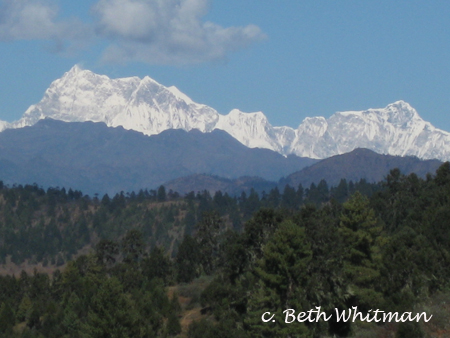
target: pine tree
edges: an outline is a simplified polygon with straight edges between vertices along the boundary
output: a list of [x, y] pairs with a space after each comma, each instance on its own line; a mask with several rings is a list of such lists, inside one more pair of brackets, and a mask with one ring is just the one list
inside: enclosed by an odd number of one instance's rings
[[139, 319], [139, 315], [136, 310], [135, 306], [130, 298], [126, 295], [120, 282], [116, 278], [112, 277], [104, 281], [90, 303], [89, 311], [86, 321], [81, 330], [84, 336], [93, 338], [116, 337], [142, 337], [138, 323]]
[[[259, 277], [260, 281], [254, 290], [249, 303], [249, 318], [247, 322], [254, 337], [309, 337], [309, 329], [302, 323], [293, 323], [286, 325], [282, 319], [284, 310], [291, 309], [298, 311], [307, 310], [305, 289], [309, 278], [309, 267], [312, 257], [312, 253], [303, 228], [290, 221], [284, 221], [265, 245], [263, 252], [263, 258], [255, 268], [255, 274]], [[276, 313], [277, 319], [276, 323], [261, 323], [261, 315], [265, 309], [271, 309], [271, 313]]]
[[0, 332], [4, 333], [11, 329], [14, 326], [15, 322], [15, 317], [14, 313], [9, 304], [5, 303], [2, 303], [0, 307]]
[[378, 266], [380, 258], [376, 253], [377, 249], [376, 244], [376, 239], [381, 230], [377, 225], [377, 220], [375, 216], [374, 210], [369, 207], [369, 199], [357, 192], [348, 201], [343, 204], [343, 211], [340, 217], [339, 233], [342, 238], [345, 250], [344, 254], [344, 272], [353, 290], [356, 303], [363, 308], [370, 309], [377, 305], [382, 298], [381, 294], [374, 289], [379, 277], [379, 271]]

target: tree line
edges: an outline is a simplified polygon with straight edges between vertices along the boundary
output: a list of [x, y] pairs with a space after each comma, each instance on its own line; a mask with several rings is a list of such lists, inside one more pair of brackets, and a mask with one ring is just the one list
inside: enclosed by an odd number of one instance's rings
[[[377, 309], [402, 312], [411, 311], [421, 302], [448, 289], [450, 277], [450, 226], [450, 164], [445, 162], [434, 174], [422, 179], [413, 174], [406, 176], [396, 169], [391, 171], [383, 182], [372, 184], [362, 181], [355, 183], [342, 180], [338, 187], [331, 188], [323, 181], [306, 189], [286, 186], [281, 193], [277, 188], [260, 196], [255, 191], [236, 197], [221, 193], [193, 192], [182, 197], [161, 187], [156, 191], [91, 198], [70, 190], [56, 189], [44, 190], [36, 186], [3, 187], [0, 191], [1, 248], [4, 261], [26, 259], [61, 267], [51, 275], [39, 273], [0, 277], [0, 330], [5, 337], [222, 337], [296, 337], [353, 336], [359, 328], [358, 323], [330, 321], [285, 324], [282, 320], [263, 324], [260, 315], [269, 310], [281, 319], [283, 310], [290, 308], [305, 311], [319, 306], [330, 315], [337, 309], [345, 310], [357, 306], [362, 311]], [[183, 297], [191, 299], [192, 306], [201, 309], [201, 318], [184, 327], [180, 320], [186, 307], [179, 302]], [[397, 337], [424, 337], [424, 329], [420, 323], [405, 323], [398, 326]], [[90, 254], [80, 255], [77, 249], [91, 247]], [[191, 285], [202, 285], [199, 292], [187, 291]], [[183, 290], [182, 295], [167, 290]]]

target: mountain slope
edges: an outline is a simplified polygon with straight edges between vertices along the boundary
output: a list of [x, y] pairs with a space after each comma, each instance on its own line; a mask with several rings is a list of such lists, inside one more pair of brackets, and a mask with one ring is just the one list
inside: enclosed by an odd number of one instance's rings
[[414, 109], [406, 102], [398, 101], [380, 109], [370, 109], [363, 111], [338, 112], [327, 119], [320, 117], [306, 118], [297, 128], [272, 126], [263, 112], [245, 113], [235, 109], [226, 115], [222, 115], [212, 108], [205, 105], [196, 103], [175, 87], [166, 87], [147, 77], [140, 79], [136, 77], [113, 79], [74, 66], [71, 70], [50, 85], [41, 101], [28, 109], [20, 120], [12, 123], [0, 122], [0, 131], [6, 128], [18, 128], [35, 124], [40, 119], [47, 117], [68, 122], [82, 122], [87, 121], [102, 122], [111, 127], [122, 126], [126, 129], [135, 130], [148, 135], [155, 135], [169, 129], [198, 130], [208, 132], [217, 129], [224, 130], [247, 147], [271, 149], [284, 155], [294, 154], [298, 156], [320, 159], [349, 152], [357, 148], [367, 148], [382, 154], [405, 156], [410, 155], [425, 159], [450, 160], [450, 133], [438, 129], [422, 119]]
[[192, 191], [197, 192], [207, 190], [213, 196], [215, 192], [220, 191], [223, 193], [227, 193], [232, 196], [238, 196], [243, 192], [249, 193], [252, 189], [261, 194], [263, 191], [268, 192], [277, 186], [277, 182], [268, 181], [258, 177], [240, 177], [236, 179], [227, 179], [222, 177], [202, 174], [196, 174], [182, 177], [164, 183], [166, 190], [170, 189], [184, 195]]
[[28, 109], [20, 120], [12, 124], [12, 127], [20, 127], [33, 125], [40, 119], [47, 117], [68, 122], [82, 122], [86, 121], [103, 122], [108, 126], [114, 127], [122, 126], [126, 129], [136, 130], [148, 135], [158, 134], [167, 129], [182, 129], [187, 130], [198, 129], [204, 132], [212, 130], [218, 118], [218, 113], [213, 109], [204, 105], [195, 103], [180, 92], [175, 87], [167, 88], [148, 77], [141, 79], [136, 77], [116, 79], [112, 79], [74, 66], [69, 72], [65, 73], [63, 77], [53, 82], [46, 92], [42, 100]]
[[337, 112], [328, 119], [320, 118], [307, 118], [296, 131], [296, 138], [288, 152], [314, 158], [325, 158], [335, 155], [349, 152], [356, 148], [367, 148], [381, 154], [386, 154], [404, 156], [416, 156], [423, 159], [437, 159], [446, 160], [450, 159], [450, 133], [437, 129], [427, 122], [420, 118], [415, 109], [405, 102], [398, 101], [382, 109], [371, 109], [364, 111]]
[[415, 173], [421, 177], [425, 177], [427, 173], [435, 173], [436, 169], [443, 163], [437, 160], [421, 160], [416, 157], [408, 156], [404, 157], [378, 154], [370, 150], [358, 148], [348, 153], [327, 158], [297, 172], [293, 173], [281, 181], [281, 185], [288, 184], [296, 188], [300, 183], [304, 187], [308, 187], [313, 183], [317, 184], [320, 180], [325, 179], [330, 186], [337, 186], [341, 178], [345, 178], [348, 182], [351, 180], [355, 182], [364, 179], [369, 182], [378, 182], [384, 179], [389, 173], [390, 169], [399, 168], [403, 174]]
[[81, 190], [86, 193], [114, 193], [148, 188], [152, 189], [165, 182], [179, 177], [202, 173], [221, 176], [232, 179], [242, 176], [258, 176], [272, 181], [313, 163], [312, 159], [303, 159], [296, 156], [285, 157], [275, 152], [265, 149], [249, 149], [219, 129], [207, 134], [196, 130], [188, 132], [182, 130], [167, 130], [157, 135], [147, 136], [138, 132], [126, 130], [121, 127], [109, 128], [104, 123], [80, 122], [67, 123], [45, 118], [29, 128], [8, 129], [0, 133], [0, 178], [6, 183], [37, 183], [44, 186], [70, 187]]

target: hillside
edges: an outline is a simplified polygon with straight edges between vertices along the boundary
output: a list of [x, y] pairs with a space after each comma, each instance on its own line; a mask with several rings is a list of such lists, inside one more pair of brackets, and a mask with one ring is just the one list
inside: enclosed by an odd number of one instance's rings
[[175, 179], [164, 183], [164, 185], [167, 189], [179, 192], [181, 194], [185, 194], [192, 191], [197, 192], [206, 190], [213, 196], [215, 192], [220, 191], [223, 193], [227, 193], [232, 196], [238, 196], [243, 192], [249, 193], [252, 189], [259, 193], [268, 192], [277, 186], [277, 182], [270, 181], [257, 177], [242, 177], [235, 179], [227, 179], [222, 177], [200, 174], [192, 175]]
[[[207, 192], [189, 193], [184, 198], [161, 187], [156, 191], [141, 191], [128, 195], [118, 194], [113, 197], [91, 198], [78, 191], [53, 188], [46, 191], [36, 186], [7, 187], [0, 183], [0, 260], [4, 275], [0, 276], [0, 334], [6, 338], [54, 338], [80, 336], [109, 337], [236, 337], [243, 338], [293, 335], [361, 337], [366, 336], [435, 337], [448, 335], [449, 263], [449, 212], [450, 164], [446, 163], [425, 180], [393, 170], [385, 181], [374, 184], [362, 182], [339, 187], [347, 192], [341, 201], [334, 197], [337, 190], [327, 189], [326, 183], [316, 189], [298, 190], [286, 187], [281, 194], [276, 188], [261, 196], [253, 192], [234, 198], [218, 192], [213, 197]], [[336, 321], [336, 312], [356, 307], [364, 315], [374, 308], [379, 309], [378, 319], [386, 313], [425, 314], [419, 321], [393, 323], [384, 319], [376, 323], [367, 319]], [[288, 324], [283, 320], [287, 302], [291, 309], [307, 311], [319, 308], [332, 320], [310, 320]], [[260, 315], [269, 310], [279, 320], [262, 324]], [[30, 273], [11, 270], [13, 264], [35, 270]], [[367, 196], [359, 191], [371, 190]]]
[[202, 133], [198, 130], [186, 131], [179, 129], [167, 130], [157, 135], [147, 136], [135, 131], [126, 130], [121, 127], [109, 128], [104, 123], [80, 122], [69, 123], [45, 118], [31, 127], [4, 130], [0, 135], [0, 177], [7, 184], [32, 184], [38, 182], [45, 187], [56, 186], [76, 189], [92, 195], [96, 193], [102, 194], [106, 192], [113, 194], [122, 191], [129, 192], [141, 189], [153, 189], [170, 180], [193, 174], [201, 174], [216, 175], [231, 179], [243, 176], [257, 176], [272, 181], [315, 162], [314, 160], [292, 156], [285, 157], [271, 150], [247, 148], [223, 131], [217, 130], [210, 133]]
[[367, 149], [356, 149], [348, 153], [334, 156], [320, 161], [306, 168], [291, 174], [280, 182], [281, 185], [288, 184], [296, 188], [300, 183], [305, 187], [309, 187], [312, 182], [316, 184], [323, 179], [331, 186], [337, 186], [343, 177], [348, 181], [358, 182], [362, 178], [368, 182], [378, 182], [384, 179], [392, 169], [397, 168], [404, 174], [416, 173], [420, 177], [424, 178], [427, 173], [434, 173], [442, 163], [437, 160], [421, 160], [415, 157], [407, 156], [406, 157], [387, 155], [381, 155]]

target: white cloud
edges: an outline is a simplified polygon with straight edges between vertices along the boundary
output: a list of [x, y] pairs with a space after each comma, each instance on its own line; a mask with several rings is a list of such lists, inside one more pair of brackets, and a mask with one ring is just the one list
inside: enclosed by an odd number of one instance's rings
[[94, 12], [97, 17], [97, 33], [108, 38], [113, 44], [105, 51], [104, 58], [109, 61], [138, 61], [163, 64], [187, 64], [222, 59], [230, 52], [247, 46], [254, 42], [263, 39], [264, 35], [257, 26], [251, 25], [244, 27], [233, 27], [225, 28], [210, 22], [202, 22], [201, 18], [208, 12], [208, 0], [100, 0], [94, 8]]
[[59, 46], [65, 40], [81, 40], [88, 36], [85, 31], [89, 28], [76, 20], [59, 21], [57, 20], [59, 9], [56, 3], [44, 0], [0, 0], [0, 40], [55, 40]]
[[78, 48], [94, 38], [108, 40], [109, 46], [104, 50], [103, 59], [112, 62], [120, 62], [137, 61], [155, 64], [190, 64], [223, 59], [231, 52], [245, 47], [264, 38], [264, 35], [258, 27], [253, 25], [242, 27], [223, 27], [215, 23], [201, 21], [208, 11], [209, 0], [99, 0], [92, 9], [95, 23], [84, 23], [79, 19], [60, 19], [56, 0], [0, 0], [0, 41], [17, 40], [52, 40], [59, 52], [67, 44]]
[[2, 0], [0, 10], [0, 39], [6, 40], [29, 39], [49, 39], [54, 38], [58, 33], [58, 25], [54, 22], [57, 14], [57, 8], [53, 4], [36, 1], [24, 1]]

